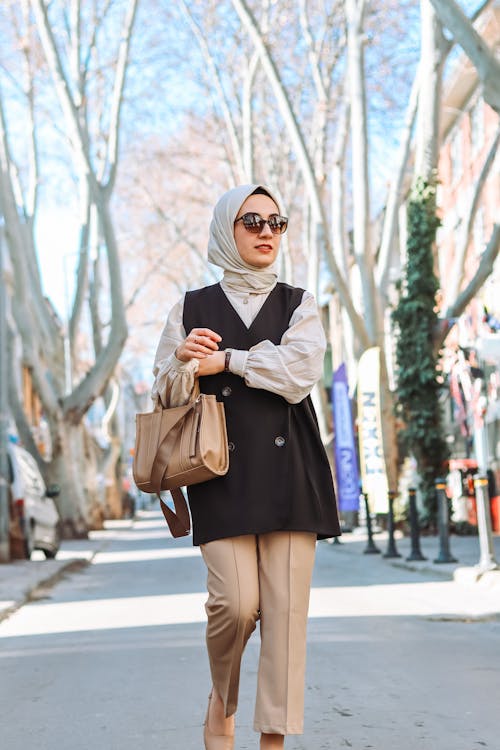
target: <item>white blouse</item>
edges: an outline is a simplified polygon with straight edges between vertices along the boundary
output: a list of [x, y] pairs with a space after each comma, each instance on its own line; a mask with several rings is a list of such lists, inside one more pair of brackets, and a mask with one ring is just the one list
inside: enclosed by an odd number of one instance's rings
[[[232, 349], [229, 368], [231, 372], [244, 378], [246, 385], [253, 388], [260, 388], [279, 394], [290, 403], [298, 403], [308, 396], [316, 382], [322, 377], [326, 340], [314, 297], [306, 290], [301, 302], [292, 315], [289, 325], [278, 346], [265, 339], [247, 351]], [[198, 359], [192, 359], [188, 363], [176, 359], [175, 352], [188, 333], [183, 328], [183, 297], [171, 310], [161, 336], [155, 358], [153, 373], [155, 377], [151, 395], [154, 400], [160, 398], [164, 406], [177, 406], [185, 404], [189, 399], [193, 389], [198, 368]], [[220, 284], [229, 301], [246, 326], [250, 326], [270, 293], [237, 292], [227, 287], [222, 279]]]

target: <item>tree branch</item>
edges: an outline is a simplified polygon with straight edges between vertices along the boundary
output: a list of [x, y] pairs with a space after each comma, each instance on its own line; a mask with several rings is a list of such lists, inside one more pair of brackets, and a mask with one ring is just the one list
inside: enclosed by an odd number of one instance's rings
[[242, 98], [242, 119], [243, 141], [243, 159], [245, 178], [250, 183], [254, 183], [254, 159], [253, 136], [253, 121], [252, 100], [253, 88], [260, 58], [257, 52], [253, 52], [244, 80]]
[[79, 256], [76, 279], [76, 286], [70, 318], [69, 325], [69, 333], [72, 361], [75, 357], [75, 351], [76, 337], [84, 304], [88, 281], [88, 265], [90, 230], [90, 217], [91, 209], [88, 183], [86, 180], [82, 187], [80, 202], [80, 230], [78, 254]]
[[306, 0], [300, 0], [299, 6], [300, 22], [304, 38], [307, 44], [309, 60], [317, 94], [320, 102], [327, 102], [327, 90], [321, 72], [318, 56], [309, 22], [307, 10]]
[[237, 133], [237, 131], [226, 94], [222, 82], [221, 74], [204, 36], [193, 16], [185, 0], [179, 0], [179, 4], [190, 28], [198, 44], [203, 57], [209, 69], [212, 73], [211, 83], [217, 94], [214, 98], [214, 108], [217, 104], [221, 107], [232, 150], [234, 163], [238, 173], [238, 179], [245, 180], [245, 170], [242, 157], [242, 152]]
[[[22, 193], [16, 197], [13, 179], [14, 173], [9, 146], [2, 94], [0, 89], [0, 203], [5, 217], [7, 238], [13, 266], [16, 277], [16, 284], [19, 300], [23, 303], [22, 311], [23, 317], [32, 319], [32, 330], [29, 336], [48, 352], [52, 350], [56, 328], [47, 308], [47, 304], [42, 292], [39, 270], [33, 243], [33, 224], [26, 218]], [[21, 188], [18, 183], [18, 194]], [[28, 292], [29, 281], [31, 286]]]
[[131, 0], [124, 20], [119, 49], [111, 107], [107, 154], [104, 162], [108, 169], [108, 178], [106, 184], [102, 186], [108, 195], [112, 192], [115, 183], [117, 170], [119, 143], [120, 123], [126, 74], [128, 66], [131, 40], [134, 23], [136, 16], [138, 0]]
[[345, 225], [345, 166], [346, 154], [349, 132], [350, 106], [346, 100], [337, 124], [337, 132], [333, 152], [331, 176], [332, 228], [332, 244], [338, 266], [342, 271], [344, 278], [348, 279], [348, 256], [347, 237]]
[[[292, 108], [289, 97], [280, 77], [278, 69], [269, 49], [264, 40], [254, 16], [245, 0], [232, 0], [233, 5], [260, 55], [262, 66], [274, 91], [277, 103], [299, 162], [311, 203], [320, 218], [324, 228], [328, 227], [325, 210], [321, 200], [310, 156], [306, 147], [304, 137]], [[349, 291], [335, 260], [328, 231], [324, 231], [324, 237], [327, 253], [327, 259], [336, 289], [351, 321], [355, 333], [363, 347], [367, 348], [370, 344], [370, 338], [362, 318], [355, 308]]]
[[381, 293], [384, 294], [387, 287], [390, 267], [401, 199], [401, 192], [408, 162], [412, 138], [412, 134], [418, 106], [418, 96], [420, 84], [420, 65], [414, 79], [405, 115], [398, 156], [396, 160], [397, 168], [396, 175], [390, 186], [386, 206], [376, 272], [376, 281]]
[[500, 251], [500, 224], [495, 224], [489, 241], [481, 257], [479, 265], [474, 276], [466, 287], [459, 295], [455, 302], [448, 307], [445, 316], [445, 324], [439, 334], [439, 339], [438, 346], [440, 347], [457, 319], [464, 311], [467, 306], [477, 293], [487, 279], [492, 273], [495, 261]]
[[430, 0], [441, 22], [450, 32], [472, 62], [477, 71], [479, 79], [483, 87], [483, 94], [485, 101], [500, 115], [500, 61], [496, 58], [494, 50], [489, 47], [474, 27], [473, 24], [454, 0]]
[[197, 245], [191, 240], [189, 236], [180, 226], [171, 215], [164, 210], [156, 201], [151, 193], [145, 185], [141, 185], [143, 191], [147, 196], [151, 205], [158, 217], [162, 219], [166, 224], [170, 224], [174, 229], [179, 239], [187, 244], [190, 250], [202, 263], [207, 265], [207, 269], [215, 282], [218, 278], [212, 268], [208, 266], [206, 257], [201, 253]]
[[[66, 118], [82, 179], [88, 178], [91, 200], [95, 204], [99, 217], [99, 225], [106, 248], [111, 302], [111, 329], [105, 346], [91, 369], [74, 390], [64, 399], [63, 406], [70, 423], [77, 424], [97, 397], [103, 392], [121, 354], [127, 335], [127, 328], [122, 289], [118, 249], [113, 225], [109, 211], [110, 194], [100, 186], [92, 167], [87, 135], [83, 132], [77, 109], [71, 94], [70, 86], [64, 71], [61, 59], [43, 0], [31, 0], [44, 52], [49, 66], [60, 103]], [[132, 8], [136, 0], [130, 0]]]
[[469, 210], [467, 223], [463, 231], [460, 243], [456, 254], [454, 260], [450, 281], [448, 287], [449, 291], [447, 295], [449, 299], [456, 299], [458, 295], [463, 281], [465, 268], [465, 260], [473, 229], [475, 219], [480, 202], [481, 195], [489, 173], [496, 157], [498, 148], [500, 141], [500, 125], [493, 140], [476, 183]]
[[383, 326], [382, 313], [375, 288], [374, 269], [375, 261], [371, 238], [370, 193], [370, 182], [368, 170], [368, 144], [367, 121], [366, 87], [364, 53], [364, 14], [366, 6], [365, 0], [346, 0], [345, 6], [347, 21], [348, 85], [351, 115], [350, 122], [352, 178], [353, 228], [353, 245], [362, 288], [365, 323], [371, 342], [380, 342], [383, 337]]

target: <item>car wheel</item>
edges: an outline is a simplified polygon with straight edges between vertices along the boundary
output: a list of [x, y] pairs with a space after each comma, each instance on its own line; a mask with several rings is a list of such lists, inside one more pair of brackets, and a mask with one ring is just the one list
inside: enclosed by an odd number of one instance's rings
[[46, 559], [55, 559], [60, 547], [61, 535], [61, 530], [59, 522], [56, 529], [56, 533], [54, 541], [54, 546], [49, 549], [42, 549]]
[[29, 522], [26, 526], [24, 541], [24, 550], [25, 558], [29, 560], [33, 551], [34, 547], [34, 533], [33, 522]]

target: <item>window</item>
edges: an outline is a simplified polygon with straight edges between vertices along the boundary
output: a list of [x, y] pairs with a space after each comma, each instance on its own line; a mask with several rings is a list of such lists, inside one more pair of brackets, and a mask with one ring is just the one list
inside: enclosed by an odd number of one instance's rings
[[460, 178], [462, 174], [462, 135], [460, 127], [456, 127], [451, 138], [450, 147], [451, 168], [452, 180], [453, 183], [457, 182]]
[[484, 106], [483, 101], [480, 97], [472, 107], [470, 111], [471, 148], [473, 155], [476, 155], [482, 148], [484, 144]]

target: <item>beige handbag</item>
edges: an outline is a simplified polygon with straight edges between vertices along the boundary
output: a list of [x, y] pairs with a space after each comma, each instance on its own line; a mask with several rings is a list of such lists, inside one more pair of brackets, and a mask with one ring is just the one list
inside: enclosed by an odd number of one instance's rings
[[[133, 468], [134, 481], [142, 492], [158, 494], [162, 510], [173, 537], [183, 536], [190, 533], [190, 518], [186, 500], [180, 487], [200, 483], [227, 473], [229, 466], [229, 458], [224, 406], [215, 396], [197, 393], [187, 405], [164, 409], [158, 400], [153, 412], [136, 414], [136, 435]], [[162, 490], [170, 490], [174, 501], [175, 514], [165, 503], [160, 496]]]

